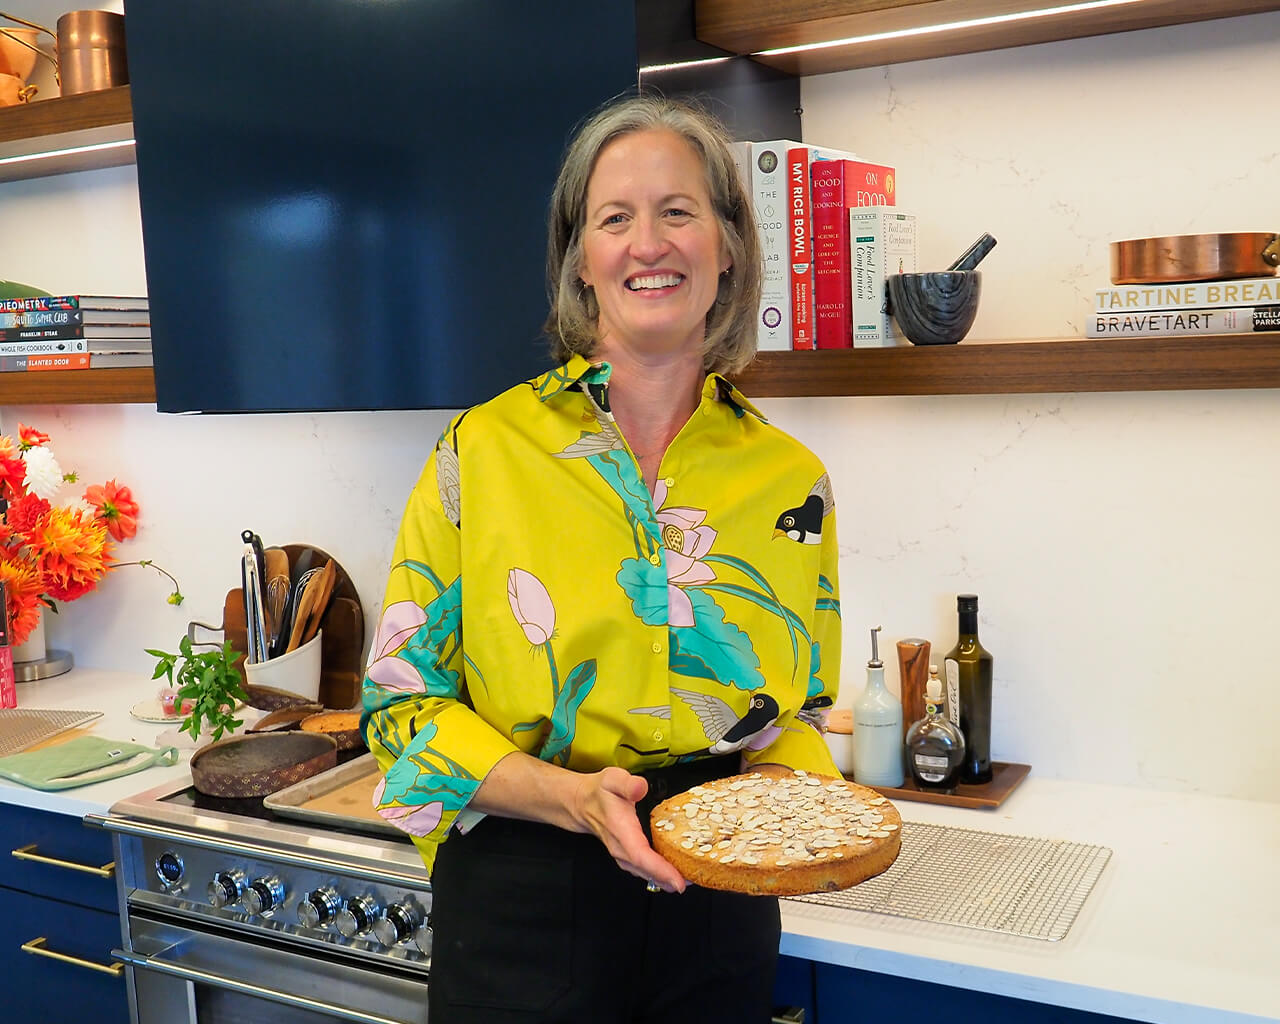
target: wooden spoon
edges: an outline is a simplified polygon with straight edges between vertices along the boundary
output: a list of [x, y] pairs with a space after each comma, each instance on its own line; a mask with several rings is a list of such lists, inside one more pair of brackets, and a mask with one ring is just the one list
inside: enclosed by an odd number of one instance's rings
[[315, 636], [326, 611], [336, 583], [336, 564], [330, 558], [317, 580], [317, 589], [309, 610], [308, 619], [303, 631], [301, 643], [305, 643]]
[[318, 577], [313, 577], [296, 598], [291, 632], [286, 649], [286, 653], [294, 651], [301, 643], [301, 639], [310, 614], [311, 607], [317, 593], [315, 583]]

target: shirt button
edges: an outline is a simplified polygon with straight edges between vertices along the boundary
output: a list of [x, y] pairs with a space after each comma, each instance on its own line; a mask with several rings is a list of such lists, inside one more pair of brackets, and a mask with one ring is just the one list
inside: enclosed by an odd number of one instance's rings
[[653, 740], [657, 742], [661, 742], [665, 736], [661, 730], [655, 730], [652, 735]]
[[704, 405], [702, 409], [702, 414], [705, 416], [709, 416], [712, 414], [712, 410], [709, 405]]
[[667, 477], [664, 481], [665, 485], [669, 488], [675, 485], [675, 479], [672, 477]]
[[661, 653], [663, 648], [661, 643], [655, 641], [651, 646], [653, 653], [657, 654]]
[[649, 556], [649, 561], [656, 566], [661, 564], [662, 558], [660, 553], [655, 553]]

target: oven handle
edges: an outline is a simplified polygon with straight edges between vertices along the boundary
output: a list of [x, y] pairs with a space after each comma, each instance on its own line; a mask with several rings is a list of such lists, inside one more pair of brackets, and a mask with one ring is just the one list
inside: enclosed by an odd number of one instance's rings
[[364, 1013], [348, 1008], [240, 981], [218, 974], [174, 963], [159, 958], [138, 955], [121, 949], [111, 949], [113, 958], [137, 969], [150, 970], [183, 980], [233, 991], [255, 998], [270, 1000], [360, 1024], [405, 1024], [405, 1022]]
[[366, 868], [354, 863], [259, 846], [223, 835], [212, 837], [133, 820], [90, 814], [83, 818], [85, 824], [128, 835], [154, 839], [232, 853], [260, 860], [272, 860], [327, 873], [343, 873], [366, 881], [398, 883], [410, 887], [423, 887], [423, 876], [399, 872], [387, 867]]

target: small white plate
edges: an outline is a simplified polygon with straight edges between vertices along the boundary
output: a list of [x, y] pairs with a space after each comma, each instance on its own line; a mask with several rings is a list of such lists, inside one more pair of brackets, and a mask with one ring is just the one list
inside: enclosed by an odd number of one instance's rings
[[190, 716], [181, 714], [169, 715], [164, 714], [162, 703], [157, 696], [139, 701], [130, 710], [131, 716], [138, 720], [146, 723], [161, 724], [181, 723]]

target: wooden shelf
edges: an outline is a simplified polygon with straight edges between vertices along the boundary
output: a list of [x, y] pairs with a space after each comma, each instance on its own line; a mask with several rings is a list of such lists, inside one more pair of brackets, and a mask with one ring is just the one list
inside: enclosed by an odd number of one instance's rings
[[[954, 23], [963, 23], [1065, 6], [1053, 0], [775, 0], [695, 0], [696, 38], [734, 54], [753, 54], [756, 61], [795, 75], [810, 75], [1024, 45], [1270, 11], [1280, 9], [1280, 0], [1145, 0], [1113, 6], [983, 24], [967, 24], [932, 32], [931, 27]], [[841, 46], [763, 57], [759, 51], [868, 36], [879, 36]]]
[[790, 352], [763, 352], [735, 381], [748, 397], [901, 396], [920, 395], [1052, 393], [1271, 388], [1280, 387], [1280, 333], [1181, 338], [1013, 342], [964, 342], [960, 345]]
[[0, 373], [0, 406], [38, 404], [117, 404], [138, 403], [155, 405], [156, 399], [153, 368], [148, 367]]
[[[0, 182], [135, 163], [130, 89], [127, 85], [110, 89], [0, 108]], [[107, 147], [78, 152], [68, 152], [94, 146]]]

